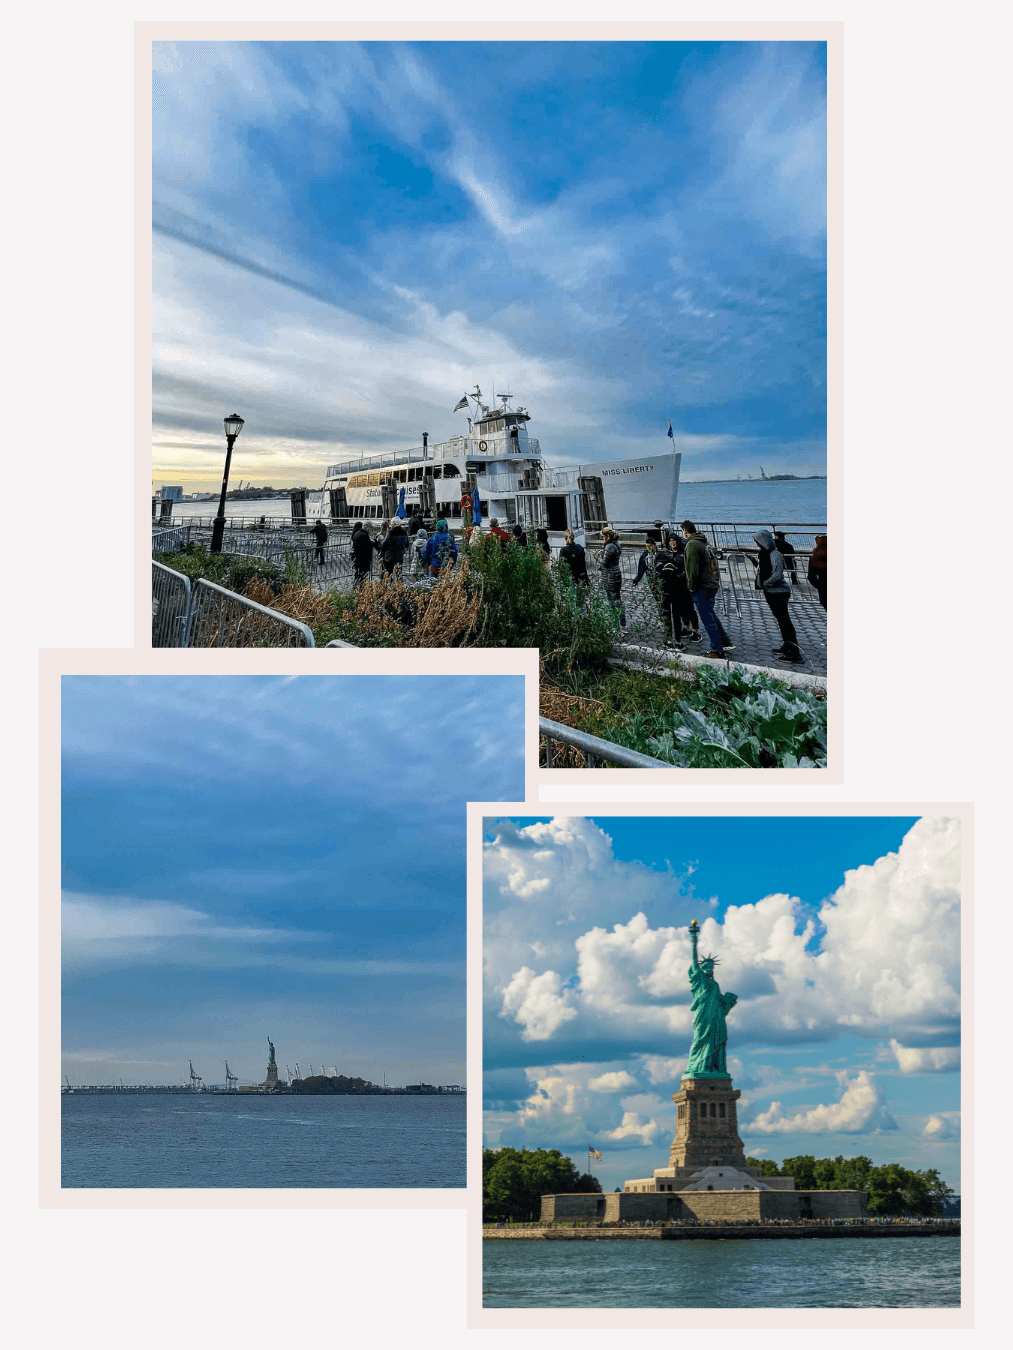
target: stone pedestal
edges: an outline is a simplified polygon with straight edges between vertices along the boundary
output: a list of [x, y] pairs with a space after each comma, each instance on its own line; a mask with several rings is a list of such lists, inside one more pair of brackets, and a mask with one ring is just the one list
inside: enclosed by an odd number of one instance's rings
[[273, 1090], [277, 1088], [279, 1084], [278, 1069], [276, 1064], [269, 1064], [267, 1068], [267, 1074], [264, 1086], [269, 1090]]
[[738, 1134], [736, 1103], [741, 1094], [733, 1085], [729, 1076], [721, 1078], [683, 1078], [679, 1091], [672, 1096], [677, 1108], [676, 1134], [671, 1146], [669, 1166], [677, 1174], [713, 1166], [745, 1168], [744, 1146]]

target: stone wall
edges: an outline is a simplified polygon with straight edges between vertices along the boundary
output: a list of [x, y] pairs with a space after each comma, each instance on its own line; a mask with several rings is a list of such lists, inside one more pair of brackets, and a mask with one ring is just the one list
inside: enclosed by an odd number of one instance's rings
[[614, 1193], [596, 1194], [567, 1194], [542, 1197], [541, 1220], [547, 1222], [570, 1220], [636, 1221], [727, 1220], [859, 1218], [867, 1215], [867, 1194], [859, 1191], [740, 1191]]

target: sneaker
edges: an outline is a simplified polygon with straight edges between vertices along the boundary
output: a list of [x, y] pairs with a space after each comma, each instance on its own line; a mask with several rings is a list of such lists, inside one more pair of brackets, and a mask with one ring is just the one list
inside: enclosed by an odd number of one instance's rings
[[678, 650], [685, 650], [685, 645], [679, 641], [674, 642], [670, 640], [665, 640], [663, 645], [667, 648]]
[[715, 650], [708, 650], [703, 654], [705, 658], [710, 658], [723, 659], [723, 653]]
[[685, 640], [695, 643], [701, 642], [701, 634], [697, 631], [691, 631], [684, 634]]
[[722, 645], [725, 651], [733, 651], [736, 649], [734, 641], [724, 641]]

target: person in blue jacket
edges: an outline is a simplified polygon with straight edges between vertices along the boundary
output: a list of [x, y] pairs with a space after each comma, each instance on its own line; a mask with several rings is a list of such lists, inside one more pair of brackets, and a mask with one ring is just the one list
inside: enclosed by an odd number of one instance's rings
[[436, 531], [428, 541], [422, 556], [423, 565], [428, 565], [431, 577], [438, 577], [449, 553], [451, 560], [451, 569], [458, 559], [458, 551], [456, 542], [450, 533], [445, 519], [441, 519], [437, 522]]

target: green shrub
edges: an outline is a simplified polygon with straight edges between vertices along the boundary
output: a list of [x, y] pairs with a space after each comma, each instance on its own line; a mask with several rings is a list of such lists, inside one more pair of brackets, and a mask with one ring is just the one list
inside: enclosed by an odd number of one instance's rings
[[243, 594], [250, 580], [258, 576], [269, 581], [277, 580], [281, 574], [278, 568], [272, 564], [248, 557], [225, 554], [210, 554], [204, 546], [188, 543], [178, 552], [159, 555], [155, 560], [187, 576], [193, 581], [204, 579]]

